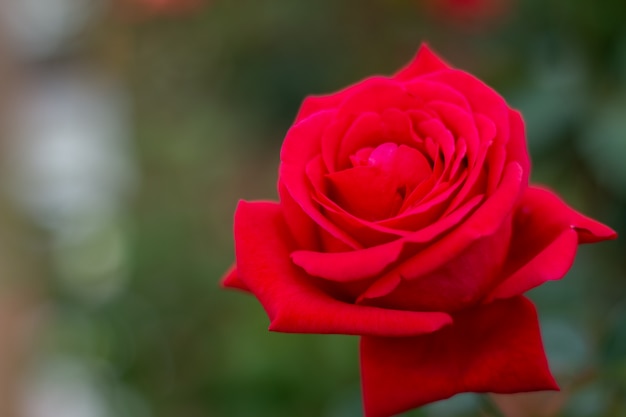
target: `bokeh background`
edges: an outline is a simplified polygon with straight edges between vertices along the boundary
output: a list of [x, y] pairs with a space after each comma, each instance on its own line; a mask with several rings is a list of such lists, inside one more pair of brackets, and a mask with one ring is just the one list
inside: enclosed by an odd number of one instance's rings
[[[279, 146], [304, 96], [330, 92], [373, 74], [391, 74], [410, 59], [424, 40], [454, 65], [471, 72], [491, 85], [524, 114], [534, 166], [532, 179], [556, 189], [571, 205], [626, 234], [626, 1], [620, 0], [314, 0], [1, 0], [0, 5], [0, 227], [0, 416], [14, 417], [356, 417], [361, 415], [356, 337], [273, 334], [267, 331], [267, 318], [253, 297], [218, 289], [219, 278], [233, 260], [232, 215], [238, 199], [274, 198]], [[574, 267], [563, 281], [547, 284], [531, 293], [542, 319], [542, 330], [552, 369], [563, 387], [562, 392], [507, 396], [463, 395], [405, 414], [414, 417], [574, 417], [626, 417], [626, 240], [581, 247]]]

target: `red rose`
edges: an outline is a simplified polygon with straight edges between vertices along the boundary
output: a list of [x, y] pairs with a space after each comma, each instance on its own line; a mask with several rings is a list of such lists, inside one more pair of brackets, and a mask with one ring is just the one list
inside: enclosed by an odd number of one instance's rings
[[392, 77], [371, 77], [333, 95], [306, 98], [282, 146], [278, 185], [280, 202], [239, 202], [235, 216], [236, 267], [225, 278], [223, 285], [252, 292], [269, 314], [273, 331], [304, 333], [335, 333], [361, 335], [361, 367], [365, 412], [368, 417], [384, 417], [465, 391], [507, 393], [557, 388], [545, 358], [535, 308], [522, 294], [548, 280], [560, 279], [572, 265], [578, 244], [616, 238], [615, 231], [573, 210], [549, 190], [528, 185], [530, 166], [522, 118], [495, 92], [470, 74], [449, 67], [424, 46], [409, 65]]

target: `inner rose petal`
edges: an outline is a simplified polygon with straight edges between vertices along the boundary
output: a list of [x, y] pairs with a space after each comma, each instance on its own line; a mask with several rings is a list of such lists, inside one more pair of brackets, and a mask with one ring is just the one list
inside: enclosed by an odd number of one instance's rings
[[455, 146], [455, 139], [449, 130], [442, 124], [440, 120], [434, 119], [430, 119], [419, 124], [419, 131], [424, 136], [432, 139], [435, 143], [439, 144], [445, 160], [448, 161], [454, 152]]
[[399, 180], [406, 187], [407, 191], [410, 191], [416, 186], [424, 180], [432, 175], [432, 171], [431, 164], [427, 158], [420, 152], [410, 147], [404, 145], [400, 145], [395, 152], [393, 156], [393, 162], [391, 168], [394, 174]]
[[339, 205], [352, 214], [366, 220], [373, 221], [384, 219], [394, 216], [401, 207], [405, 197], [420, 183], [431, 176], [433, 172], [429, 161], [421, 152], [408, 146], [390, 142], [386, 142], [374, 148], [363, 148], [350, 157], [353, 167], [342, 171], [331, 173], [326, 176], [329, 187], [329, 197]]
[[358, 217], [371, 221], [392, 216], [398, 209], [402, 203], [402, 196], [398, 191], [398, 182], [389, 172], [385, 172], [380, 166], [359, 166], [326, 175], [329, 187], [329, 197], [347, 211]]
[[375, 222], [371, 222], [358, 217], [342, 208], [334, 201], [329, 198], [327, 190], [328, 180], [326, 182], [323, 162], [320, 155], [307, 164], [307, 174], [313, 190], [313, 199], [319, 204], [320, 209], [331, 222], [347, 233], [358, 241], [365, 247], [381, 244], [396, 239], [400, 236], [405, 236], [407, 232], [382, 226]]
[[476, 158], [476, 154], [480, 144], [486, 141], [481, 140], [476, 124], [475, 116], [463, 109], [446, 102], [437, 101], [429, 103], [429, 108], [435, 111], [438, 115], [437, 119], [451, 131], [452, 135], [456, 138], [464, 137], [467, 147], [467, 151], [468, 161], [470, 165], [474, 164]]
[[328, 171], [333, 172], [349, 168], [353, 156], [358, 153], [361, 148], [374, 148], [387, 142], [409, 146], [423, 151], [422, 140], [417, 134], [413, 126], [412, 120], [406, 112], [393, 108], [385, 109], [382, 113], [366, 112], [355, 117], [351, 114], [342, 116], [345, 120], [338, 118], [335, 124], [339, 126], [343, 126], [343, 130], [337, 128], [329, 129], [325, 134], [325, 139], [329, 144], [334, 143], [336, 148], [335, 156], [335, 162], [332, 167], [329, 166]]

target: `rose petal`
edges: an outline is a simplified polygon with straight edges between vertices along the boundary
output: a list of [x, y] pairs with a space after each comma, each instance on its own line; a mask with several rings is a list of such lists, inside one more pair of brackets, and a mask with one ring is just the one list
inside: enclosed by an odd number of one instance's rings
[[430, 119], [419, 123], [418, 130], [421, 136], [430, 138], [439, 145], [445, 160], [447, 164], [449, 160], [454, 152], [455, 144], [455, 138], [445, 125], [438, 119]]
[[[331, 201], [320, 195], [320, 205], [324, 208], [327, 218], [347, 232], [361, 243], [366, 248], [384, 244], [409, 234], [409, 232], [379, 226], [376, 222], [370, 222], [357, 217], [347, 212]], [[305, 247], [301, 249], [307, 250]]]
[[[507, 159], [506, 149], [505, 144], [494, 140], [498, 131], [492, 120], [485, 116], [478, 113], [474, 113], [474, 117], [479, 133], [481, 143], [491, 143], [487, 155], [486, 165], [488, 170], [487, 189], [487, 194], [490, 195], [496, 188], [501, 179], [502, 172]], [[521, 140], [525, 142], [524, 132], [522, 128], [522, 135]], [[519, 163], [522, 167], [526, 166], [522, 163]], [[515, 157], [510, 160], [516, 161]]]
[[[292, 199], [309, 218], [335, 238], [351, 248], [359, 248], [361, 245], [329, 221], [320, 211], [318, 206], [311, 197], [311, 188], [306, 176], [306, 166], [309, 160], [320, 153], [320, 138], [327, 124], [333, 117], [333, 112], [319, 112], [305, 119], [291, 128], [287, 134], [281, 150], [281, 164], [279, 168], [279, 192], [282, 186], [283, 197], [287, 192]], [[287, 218], [291, 226], [302, 217], [299, 213], [291, 212], [290, 208], [291, 204], [286, 201], [285, 206]]]
[[[480, 238], [494, 234], [510, 216], [517, 202], [521, 186], [521, 167], [516, 163], [510, 163], [505, 169], [505, 173], [501, 184], [497, 191], [478, 208], [466, 221], [457, 221], [459, 227], [441, 239], [428, 246], [411, 258], [392, 269], [377, 281], [359, 298], [359, 302], [364, 302], [368, 299], [382, 297], [388, 294], [404, 279], [417, 279], [436, 270], [459, 255], [473, 242]], [[454, 218], [456, 210], [443, 220]]]
[[250, 291], [243, 281], [240, 280], [238, 276], [237, 270], [235, 265], [232, 265], [224, 275], [220, 281], [221, 286], [224, 288], [228, 288], [237, 289], [246, 292], [250, 292]]
[[329, 197], [347, 211], [364, 220], [374, 221], [388, 218], [395, 214], [402, 204], [402, 197], [398, 192], [398, 179], [378, 166], [359, 166], [327, 175], [330, 186]]
[[319, 228], [318, 230], [321, 243], [322, 243], [322, 251], [331, 253], [338, 252], [343, 252], [353, 250], [353, 249], [343, 242], [332, 235], [322, 228]]
[[478, 193], [482, 193], [486, 192], [486, 181], [487, 173], [485, 169], [484, 164], [489, 148], [489, 144], [481, 144], [476, 161], [474, 161], [475, 166], [468, 168], [468, 177], [463, 182], [461, 189], [451, 201], [444, 215], [456, 209], [461, 204]]
[[[337, 108], [335, 117], [329, 124], [322, 137], [321, 146], [323, 157], [328, 171], [333, 172], [349, 167], [350, 156], [361, 148], [370, 146], [374, 147], [391, 139], [398, 144], [402, 143], [412, 145], [415, 139], [411, 131], [406, 129], [410, 127], [410, 118], [405, 121], [401, 119], [403, 111], [421, 106], [421, 100], [408, 93], [402, 85], [389, 78], [377, 76], [366, 79], [345, 98]], [[387, 137], [386, 134], [396, 134], [399, 130], [406, 133], [396, 137]]]
[[389, 170], [397, 177], [400, 183], [406, 186], [407, 190], [413, 188], [433, 174], [433, 171], [427, 158], [420, 152], [414, 148], [404, 145], [398, 145], [389, 162], [389, 166], [385, 168]]
[[491, 88], [475, 77], [463, 71], [457, 70], [447, 70], [425, 75], [425, 79], [445, 84], [457, 90], [466, 98], [470, 105], [473, 112], [482, 114], [490, 119], [496, 126], [496, 136], [493, 141], [505, 143], [509, 140], [509, 121], [508, 114], [510, 110], [503, 98]]
[[444, 219], [406, 237], [384, 244], [364, 249], [331, 253], [301, 250], [294, 251], [291, 255], [294, 263], [304, 269], [308, 274], [333, 281], [346, 282], [371, 278], [379, 275], [388, 267], [398, 260], [406, 244], [411, 243], [423, 243], [431, 241], [461, 222], [480, 202], [479, 198], [469, 202]]
[[395, 108], [389, 108], [382, 112], [381, 117], [383, 132], [382, 137], [387, 141], [393, 142], [399, 145], [406, 145], [420, 150], [419, 145], [421, 141], [413, 128], [412, 120], [406, 111], [402, 111]]
[[444, 163], [439, 151], [440, 147], [437, 143], [436, 145], [431, 138], [427, 138], [424, 143], [425, 143], [426, 152], [434, 162], [431, 177], [419, 184], [404, 200], [403, 205], [400, 210], [400, 212], [404, 212], [416, 206], [429, 197], [441, 190], [438, 186], [444, 179], [442, 174], [444, 170]]
[[454, 138], [464, 138], [467, 148], [468, 165], [473, 166], [476, 162], [476, 155], [478, 150], [483, 142], [479, 134], [473, 114], [471, 112], [446, 102], [434, 101], [436, 102], [429, 103], [429, 107], [437, 112], [438, 118], [441, 122], [452, 134]]
[[339, 169], [346, 169], [349, 165], [350, 155], [354, 154], [360, 149], [368, 147], [375, 147], [382, 142], [383, 130], [381, 116], [373, 112], [364, 112], [356, 117], [356, 118], [345, 132], [338, 132], [338, 137], [332, 139], [337, 143], [333, 149], [335, 166]]
[[[376, 222], [371, 222], [355, 216], [341, 207], [327, 195], [328, 182], [324, 170], [324, 164], [319, 155], [307, 164], [306, 171], [313, 190], [312, 196], [313, 200], [319, 204], [326, 218], [347, 234], [357, 240], [363, 247], [367, 247], [387, 242], [409, 233], [405, 232], [380, 225]], [[301, 246], [300, 249], [308, 249], [307, 247]]]
[[[486, 164], [488, 168], [487, 179], [487, 194], [490, 195], [495, 191], [501, 179], [503, 171], [507, 158], [506, 149], [504, 146], [497, 144], [493, 144], [488, 151]], [[523, 175], [522, 183], [527, 184], [527, 174]], [[526, 173], [529, 171], [523, 171]]]
[[379, 222], [382, 226], [400, 228], [407, 230], [418, 231], [427, 226], [441, 219], [447, 205], [452, 194], [457, 191], [466, 175], [462, 175], [457, 182], [453, 184], [441, 183], [436, 184], [437, 192], [428, 195], [418, 204], [416, 204], [412, 207], [402, 207], [401, 214], [388, 220]]
[[298, 250], [291, 253], [291, 257], [294, 263], [302, 268], [310, 275], [334, 281], [343, 282], [355, 281], [374, 277], [383, 272], [385, 268], [399, 258], [404, 246], [400, 239], [389, 243], [356, 251], [328, 253], [302, 250]]
[[374, 335], [390, 337], [415, 335], [432, 332], [451, 322], [450, 317], [444, 313], [420, 313], [360, 306], [343, 302], [331, 297], [312, 284], [309, 277], [293, 266], [289, 257], [293, 244], [282, 215], [280, 206], [276, 203], [262, 202], [242, 202], [238, 205], [235, 217], [235, 233], [237, 268], [240, 279], [260, 301], [271, 320], [270, 330], [284, 332], [354, 334], [359, 335]]
[[[576, 253], [577, 245], [578, 245], [576, 232], [571, 229], [567, 229], [555, 238], [528, 262], [519, 269], [507, 276], [503, 282], [488, 296], [486, 302], [489, 302], [496, 299], [508, 298], [522, 294], [529, 290], [538, 286], [549, 280], [556, 280], [562, 278], [572, 266]], [[530, 248], [520, 248], [518, 244], [512, 247], [512, 252], [517, 250], [526, 252]]]
[[303, 101], [294, 122], [296, 124], [316, 113], [327, 110], [330, 110], [337, 107], [349, 92], [350, 88], [344, 90], [333, 94], [316, 96], [307, 96]]
[[373, 112], [381, 114], [387, 110], [393, 108], [401, 110], [418, 109], [422, 106], [422, 100], [406, 91], [402, 83], [390, 78], [378, 76], [373, 76], [362, 81], [360, 88], [346, 98], [337, 109], [337, 114], [339, 118], [346, 117], [350, 115], [357, 115], [366, 112]]
[[425, 74], [442, 70], [449, 69], [450, 67], [430, 49], [428, 45], [424, 43], [420, 47], [414, 59], [406, 66], [394, 75], [394, 79], [401, 81], [409, 80]]
[[465, 168], [467, 167], [467, 141], [463, 138], [459, 138], [456, 143], [455, 153], [455, 157], [452, 163], [447, 166], [442, 176], [449, 181], [454, 181], [456, 178], [456, 174], [466, 170], [461, 170], [462, 167]]
[[335, 116], [324, 131], [321, 140], [321, 147], [322, 157], [325, 164], [325, 168], [327, 172], [334, 172], [338, 169], [337, 164], [339, 160], [338, 156], [340, 147], [343, 143], [346, 135], [348, 131], [356, 121], [360, 115], [349, 115], [346, 117], [339, 118]]
[[495, 233], [475, 241], [464, 251], [453, 259], [445, 263], [437, 270], [418, 279], [405, 278], [401, 280], [390, 294], [380, 298], [367, 300], [367, 304], [385, 308], [389, 307], [415, 311], [439, 311], [454, 312], [475, 304], [481, 300], [489, 289], [493, 287], [494, 282], [498, 277], [508, 252], [511, 233], [511, 222], [504, 222], [501, 228]]
[[616, 234], [613, 230], [577, 212], [568, 206], [552, 192], [542, 188], [530, 187], [526, 191], [517, 211], [510, 255], [504, 270], [504, 278], [499, 286], [493, 290], [487, 301], [519, 295], [549, 280], [561, 279], [571, 267], [575, 257], [578, 243], [593, 242], [615, 238]]
[[428, 403], [444, 399], [462, 392], [483, 392], [510, 393], [545, 390], [557, 390], [558, 386], [550, 373], [542, 344], [535, 308], [524, 296], [483, 306], [455, 315], [453, 325], [431, 334], [410, 338], [394, 338], [362, 337], [361, 342], [361, 370], [365, 417], [388, 417]]
[[518, 111], [509, 110], [510, 136], [506, 146], [507, 161], [515, 161], [520, 164], [524, 172], [523, 181], [524, 184], [528, 184], [528, 180], [530, 175], [531, 164], [527, 145], [524, 122], [521, 115]]
[[340, 106], [343, 101], [362, 86], [362, 82], [358, 82], [339, 91], [331, 94], [323, 95], [315, 95], [309, 96], [304, 99], [302, 104], [295, 119], [294, 124], [299, 122], [307, 118], [316, 113], [328, 110], [333, 110]]
[[298, 165], [303, 165], [314, 156], [320, 153], [321, 149], [321, 138], [329, 123], [333, 120], [334, 112], [330, 111], [324, 111], [313, 115], [292, 126], [287, 133], [283, 142], [280, 153], [280, 158], [281, 162]]
[[458, 91], [442, 83], [424, 79], [422, 78], [416, 78], [403, 84], [405, 89], [410, 93], [421, 99], [427, 104], [434, 101], [445, 102], [459, 107], [467, 111], [472, 110], [466, 98]]
[[365, 112], [356, 116], [352, 115], [344, 120], [338, 120], [325, 132], [322, 143], [322, 150], [325, 162], [329, 172], [346, 169], [354, 165], [353, 158], [365, 149], [375, 148], [385, 143], [393, 143], [400, 146], [405, 144], [409, 147], [419, 149], [421, 140], [413, 129], [412, 122], [408, 114], [395, 108], [390, 108], [385, 110], [380, 114], [372, 112]]

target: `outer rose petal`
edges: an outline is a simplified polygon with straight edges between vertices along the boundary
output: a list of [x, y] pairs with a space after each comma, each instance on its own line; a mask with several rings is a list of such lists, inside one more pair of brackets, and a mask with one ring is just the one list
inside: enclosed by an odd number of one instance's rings
[[[324, 111], [313, 115], [291, 127], [286, 136], [281, 151], [281, 164], [279, 168], [279, 190], [288, 223], [293, 228], [298, 222], [301, 227], [302, 212], [335, 238], [353, 248], [359, 248], [360, 244], [334, 225], [320, 212], [318, 204], [312, 198], [310, 184], [306, 177], [306, 163], [321, 151], [321, 135], [335, 113], [328, 111]], [[288, 192], [290, 199], [286, 202], [285, 197]], [[298, 236], [298, 240], [302, 237]]]
[[484, 392], [507, 393], [559, 389], [548, 368], [542, 344], [536, 313], [533, 304], [523, 296], [475, 308], [454, 316], [454, 324], [435, 333], [411, 338], [389, 338], [363, 337], [361, 341], [361, 371], [365, 413], [366, 417], [388, 417], [407, 410], [463, 392]]
[[354, 85], [339, 92], [330, 95], [310, 96], [306, 97], [303, 102], [295, 119], [294, 124], [318, 112], [331, 109], [338, 107], [341, 103], [352, 91], [355, 86]]
[[245, 292], [251, 292], [248, 288], [245, 283], [244, 283], [239, 279], [236, 267], [232, 265], [222, 278], [221, 283], [221, 287], [227, 288], [238, 289]]
[[561, 279], [571, 267], [579, 243], [594, 242], [616, 238], [616, 233], [606, 226], [577, 212], [565, 204], [562, 200], [549, 190], [530, 186], [526, 191], [517, 212], [509, 259], [504, 269], [505, 277], [499, 286], [492, 292], [487, 301], [519, 295], [549, 280]]
[[393, 78], [400, 81], [407, 81], [425, 74], [452, 68], [447, 64], [432, 51], [427, 44], [422, 44], [415, 57], [409, 64], [395, 74]]
[[385, 85], [396, 85], [391, 78], [383, 76], [371, 76], [360, 81], [333, 94], [316, 96], [309, 96], [305, 98], [298, 113], [294, 122], [294, 125], [311, 116], [319, 112], [336, 110], [342, 107], [343, 103], [354, 95], [364, 90], [371, 89], [372, 85], [376, 86]]
[[238, 275], [241, 280], [260, 301], [271, 320], [270, 330], [286, 332], [309, 333], [329, 333], [384, 336], [388, 337], [401, 336], [412, 336], [437, 330], [451, 322], [450, 316], [444, 313], [423, 313], [361, 306], [345, 303], [330, 296], [314, 286], [306, 275], [291, 263], [289, 255], [293, 242], [282, 215], [280, 207], [277, 203], [261, 202], [250, 203], [241, 201], [238, 206], [235, 216], [235, 238]]
[[455, 89], [463, 95], [467, 100], [474, 113], [478, 113], [490, 119], [496, 125], [496, 136], [494, 141], [498, 143], [506, 143], [509, 139], [510, 133], [509, 128], [509, 113], [510, 109], [502, 97], [494, 90], [481, 81], [470, 74], [460, 70], [451, 69], [425, 75], [425, 79], [441, 83]]

